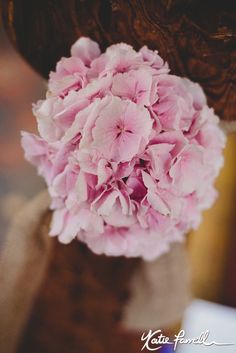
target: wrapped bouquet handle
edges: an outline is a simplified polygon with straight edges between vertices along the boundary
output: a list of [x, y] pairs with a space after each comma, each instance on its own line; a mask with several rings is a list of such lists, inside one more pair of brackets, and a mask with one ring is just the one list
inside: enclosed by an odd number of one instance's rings
[[[41, 193], [30, 201], [19, 202], [20, 210], [14, 208], [11, 203], [8, 205], [12, 220], [10, 228], [5, 240], [0, 259], [0, 281], [1, 285], [0, 302], [0, 311], [1, 315], [0, 326], [0, 352], [5, 352], [12, 353], [16, 351], [17, 345], [31, 310], [35, 297], [40, 286], [50, 257], [51, 247], [51, 240], [48, 236], [48, 226], [50, 219], [50, 213], [48, 209], [49, 203], [49, 197], [47, 191]], [[11, 215], [14, 211], [14, 216]]]
[[[48, 209], [49, 203], [49, 197], [46, 190], [27, 203], [16, 212], [8, 233], [1, 258], [0, 277], [1, 284], [0, 303], [1, 318], [0, 323], [0, 353], [26, 352], [34, 347], [34, 352], [67, 352], [68, 347], [67, 338], [69, 334], [73, 338], [73, 330], [78, 330], [74, 344], [76, 348], [86, 346], [90, 338], [94, 336], [99, 324], [91, 320], [90, 310], [94, 310], [103, 319], [101, 323], [103, 331], [96, 339], [94, 345], [87, 347], [87, 352], [93, 352], [98, 345], [104, 344], [107, 350], [116, 348], [119, 353], [123, 346], [130, 347], [135, 353], [140, 347], [140, 333], [150, 328], [162, 327], [169, 332], [170, 328], [180, 321], [184, 310], [191, 296], [189, 283], [190, 279], [186, 248], [184, 244], [176, 244], [169, 253], [164, 255], [154, 262], [132, 261], [121, 259], [103, 258], [87, 253], [84, 248], [71, 246], [67, 247], [48, 237], [49, 226], [51, 213]], [[107, 334], [113, 334], [117, 336], [114, 342], [103, 342]], [[67, 315], [74, 312], [74, 317], [82, 315], [83, 319], [81, 324]], [[108, 283], [114, 274], [117, 284]], [[61, 321], [57, 316], [53, 317], [59, 310]], [[50, 333], [55, 330], [57, 339]], [[105, 299], [109, 301], [102, 304], [101, 300]], [[87, 270], [83, 269], [86, 264]], [[70, 259], [68, 266], [68, 255]]]

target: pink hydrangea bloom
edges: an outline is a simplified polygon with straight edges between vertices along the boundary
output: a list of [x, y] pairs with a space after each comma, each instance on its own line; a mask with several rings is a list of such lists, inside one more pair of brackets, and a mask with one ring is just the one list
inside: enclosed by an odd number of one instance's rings
[[142, 257], [147, 260], [152, 260], [168, 250], [171, 242], [182, 241], [186, 232], [199, 225], [202, 211], [211, 206], [217, 195], [213, 184], [223, 163], [223, 150], [225, 143], [225, 137], [218, 124], [219, 120], [214, 113], [207, 105], [204, 93], [199, 85], [188, 80], [170, 74], [167, 65], [157, 52], [144, 47], [137, 52], [127, 44], [112, 45], [105, 52], [101, 54], [98, 44], [87, 38], [81, 38], [72, 46], [70, 58], [64, 58], [56, 65], [56, 71], [50, 74], [48, 93], [46, 99], [37, 103], [33, 109], [38, 124], [39, 136], [24, 132], [22, 136], [22, 144], [25, 151], [25, 157], [38, 168], [38, 172], [45, 178], [52, 201], [53, 216], [50, 234], [58, 237], [62, 243], [69, 243], [75, 238], [85, 243], [97, 254], [104, 254], [113, 256]]

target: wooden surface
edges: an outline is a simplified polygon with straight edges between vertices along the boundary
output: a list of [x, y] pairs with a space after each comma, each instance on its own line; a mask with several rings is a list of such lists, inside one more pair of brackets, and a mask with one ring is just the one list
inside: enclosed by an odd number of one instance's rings
[[224, 119], [235, 120], [236, 102], [236, 89], [235, 83], [236, 71], [236, 0], [230, 0], [147, 0], [44, 0], [38, 1], [16, 0], [1, 0], [1, 6], [3, 23], [10, 38], [19, 51], [33, 67], [46, 78], [50, 70], [54, 68], [57, 60], [64, 55], [69, 55], [69, 49], [72, 43], [80, 36], [89, 36], [98, 41], [103, 50], [110, 44], [122, 41], [132, 44], [136, 49], [145, 44], [154, 49], [158, 49], [163, 57], [169, 62], [172, 72], [181, 75], [186, 76], [202, 84], [209, 99], [209, 103], [213, 105], [219, 115]]

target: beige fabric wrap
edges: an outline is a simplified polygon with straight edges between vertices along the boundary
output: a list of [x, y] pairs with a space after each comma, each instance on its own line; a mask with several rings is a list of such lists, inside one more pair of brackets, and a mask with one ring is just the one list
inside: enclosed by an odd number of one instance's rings
[[22, 206], [20, 200], [21, 209], [15, 216], [9, 231], [5, 239], [0, 259], [0, 353], [14, 353], [22, 330], [25, 324], [37, 290], [42, 280], [43, 274], [48, 261], [50, 249], [50, 239], [48, 236], [48, 226], [44, 216], [49, 206], [49, 198], [47, 192], [42, 192], [31, 201]]
[[[50, 248], [50, 239], [48, 235], [48, 229], [49, 219], [45, 221], [45, 215], [49, 205], [49, 198], [47, 192], [42, 192], [31, 201], [26, 204], [14, 218], [9, 232], [6, 237], [5, 245], [1, 255], [0, 280], [0, 353], [11, 353], [15, 352], [18, 340], [26, 322], [36, 294], [49, 260]], [[153, 262], [143, 262], [141, 267], [135, 274], [131, 283], [131, 300], [124, 309], [122, 326], [132, 330], [146, 330], [152, 328], [164, 328], [170, 325], [174, 325], [181, 317], [189, 299], [189, 277], [185, 244], [174, 244], [170, 252]]]
[[135, 274], [131, 283], [131, 299], [124, 311], [123, 324], [126, 328], [133, 330], [141, 330], [170, 328], [177, 324], [183, 317], [183, 313], [191, 298], [190, 287], [190, 275], [186, 244], [182, 243], [174, 243], [170, 251], [153, 262], [143, 262], [140, 271]]

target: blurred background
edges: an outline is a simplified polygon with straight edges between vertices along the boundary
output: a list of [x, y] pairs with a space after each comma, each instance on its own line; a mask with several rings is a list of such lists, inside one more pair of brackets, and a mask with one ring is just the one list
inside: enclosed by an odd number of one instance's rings
[[3, 240], [7, 225], [4, 216], [4, 199], [7, 195], [17, 193], [22, 194], [27, 197], [34, 195], [39, 189], [43, 187], [43, 182], [37, 175], [35, 169], [26, 162], [24, 158], [20, 143], [20, 130], [36, 131], [36, 125], [31, 110], [31, 104], [45, 95], [45, 84], [42, 78], [31, 69], [12, 47], [6, 37], [3, 31], [0, 29], [0, 195], [1, 201], [0, 224], [0, 239]]
[[[37, 193], [44, 185], [42, 180], [37, 176], [35, 168], [31, 167], [24, 159], [20, 143], [20, 130], [36, 131], [36, 123], [31, 111], [31, 103], [44, 97], [46, 88], [44, 80], [28, 66], [20, 56], [15, 52], [2, 31], [0, 31], [0, 161], [0, 196], [1, 200], [0, 225], [0, 238], [2, 243], [8, 223], [4, 215], [4, 205], [7, 196], [15, 194], [20, 194], [28, 198]], [[202, 224], [198, 231], [190, 234], [188, 243], [192, 270], [192, 284], [194, 297], [236, 308], [236, 204], [236, 163], [235, 159], [236, 143], [236, 135], [232, 134], [229, 138], [225, 152], [225, 165], [217, 182], [217, 187], [219, 191], [219, 197], [213, 208], [205, 213]]]

